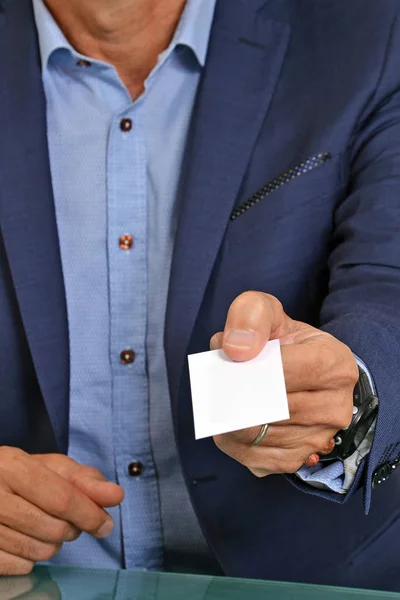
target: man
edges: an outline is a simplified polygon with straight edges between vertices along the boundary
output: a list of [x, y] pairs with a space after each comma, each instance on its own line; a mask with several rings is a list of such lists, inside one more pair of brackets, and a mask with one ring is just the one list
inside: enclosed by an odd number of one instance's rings
[[[162, 0], [2, 0], [0, 19], [0, 308], [2, 335], [0, 341], [1, 436], [0, 463], [0, 573], [21, 575], [42, 561], [87, 566], [177, 570], [400, 590], [397, 572], [400, 440], [399, 374], [400, 190], [400, 29], [395, 1]], [[289, 421], [195, 442], [186, 355], [221, 346], [232, 361], [254, 359], [269, 339], [280, 339], [291, 416]], [[331, 450], [349, 441], [354, 447], [348, 456]]]

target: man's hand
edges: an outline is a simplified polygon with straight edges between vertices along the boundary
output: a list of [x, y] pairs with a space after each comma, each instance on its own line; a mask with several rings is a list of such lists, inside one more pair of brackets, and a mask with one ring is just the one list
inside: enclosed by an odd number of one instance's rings
[[16, 448], [0, 447], [0, 575], [21, 575], [29, 573], [36, 562], [47, 561], [59, 551], [63, 542], [76, 540], [82, 531], [99, 538], [105, 537], [111, 533], [113, 526], [112, 520], [104, 508], [119, 505], [123, 498], [123, 491], [119, 486], [105, 481], [104, 477], [97, 469], [80, 465], [71, 459], [61, 455], [39, 455], [31, 456]]
[[265, 437], [258, 447], [251, 445], [260, 431], [258, 427], [216, 436], [215, 443], [221, 450], [247, 467], [258, 477], [279, 473], [294, 473], [304, 464], [312, 465], [318, 463], [318, 454], [329, 453], [333, 447], [333, 437], [339, 430], [348, 426], [352, 420], [353, 391], [358, 379], [358, 367], [350, 349], [332, 336], [301, 322], [294, 321], [285, 313], [279, 301], [268, 294], [257, 292], [246, 292], [238, 297], [232, 304], [229, 310], [224, 331], [213, 336], [210, 343], [211, 349], [222, 348], [228, 357], [235, 361], [245, 361], [255, 358], [270, 339], [280, 339], [285, 380], [291, 416], [289, 420], [270, 425]]

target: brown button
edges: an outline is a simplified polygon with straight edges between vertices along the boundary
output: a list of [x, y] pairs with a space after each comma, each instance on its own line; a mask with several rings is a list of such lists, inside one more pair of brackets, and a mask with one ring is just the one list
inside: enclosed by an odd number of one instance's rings
[[119, 240], [119, 244], [121, 249], [126, 250], [131, 249], [133, 245], [133, 237], [128, 235], [122, 235]]
[[133, 124], [132, 125], [132, 120], [127, 118], [125, 118], [121, 120], [120, 124], [120, 128], [123, 132], [127, 132], [131, 131]]
[[125, 365], [133, 363], [135, 359], [135, 353], [131, 350], [125, 350], [121, 352], [120, 357], [121, 363]]
[[78, 67], [83, 68], [87, 68], [91, 67], [91, 62], [88, 61], [83, 59], [79, 59], [76, 64]]
[[128, 472], [131, 477], [137, 477], [141, 475], [143, 470], [143, 466], [141, 462], [133, 462], [129, 464], [128, 468]]

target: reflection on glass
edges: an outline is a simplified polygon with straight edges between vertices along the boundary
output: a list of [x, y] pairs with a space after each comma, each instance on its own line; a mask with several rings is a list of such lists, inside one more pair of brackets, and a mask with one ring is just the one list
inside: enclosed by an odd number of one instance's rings
[[35, 570], [32, 575], [24, 577], [0, 577], [0, 600], [162, 600], [359, 600], [400, 599], [400, 595], [392, 593], [313, 586], [301, 584], [257, 581], [201, 576], [163, 574], [144, 572], [93, 570], [85, 570], [57, 567], [48, 569], [43, 567]]

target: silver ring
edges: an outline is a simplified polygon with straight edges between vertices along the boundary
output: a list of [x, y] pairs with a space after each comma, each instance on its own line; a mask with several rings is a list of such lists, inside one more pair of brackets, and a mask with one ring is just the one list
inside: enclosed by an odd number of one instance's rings
[[262, 426], [258, 435], [254, 441], [253, 442], [253, 446], [259, 446], [262, 441], [266, 435], [269, 427], [269, 424], [266, 424]]

